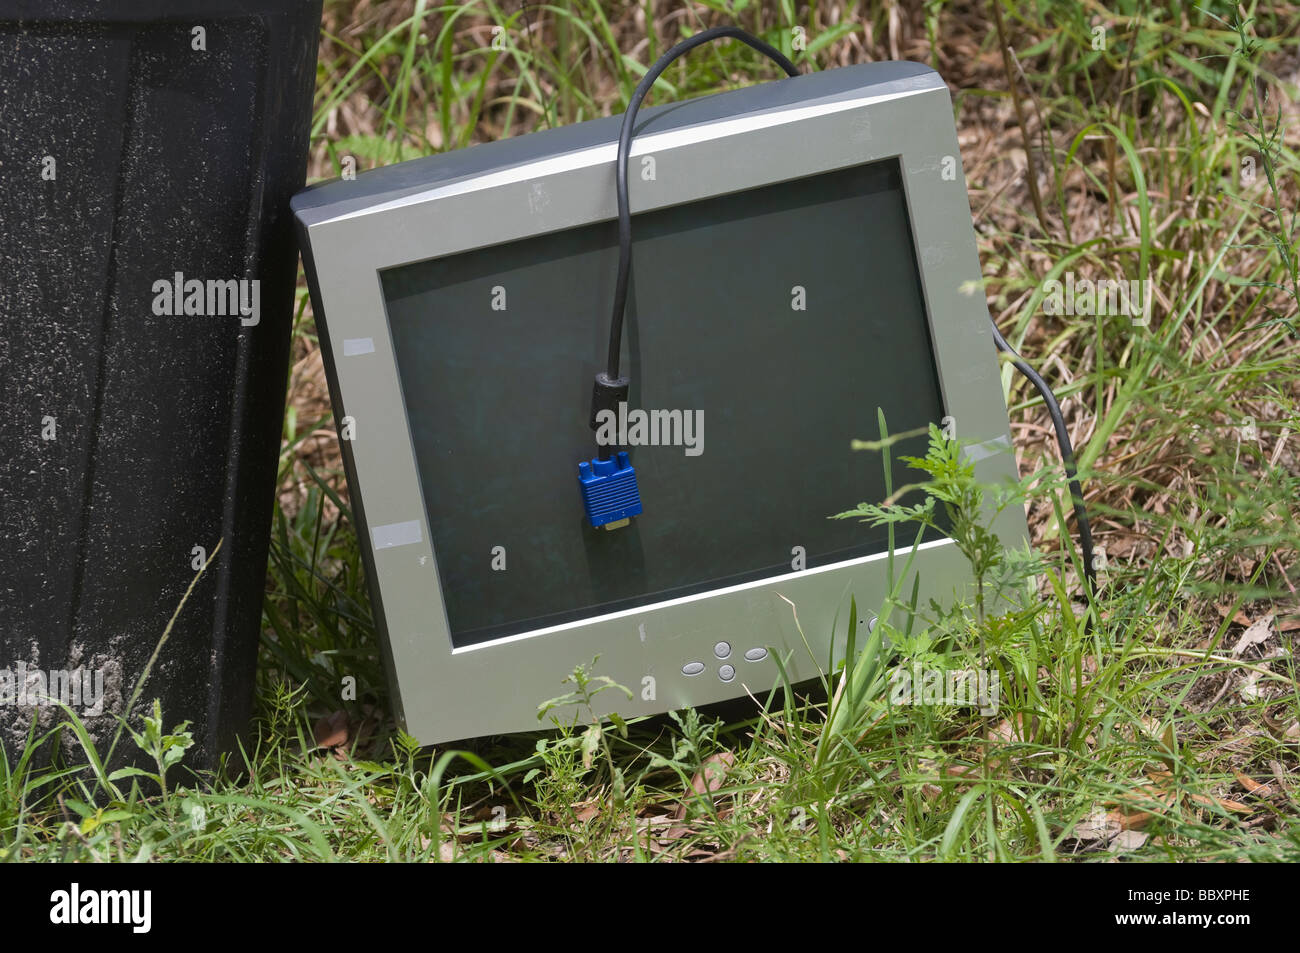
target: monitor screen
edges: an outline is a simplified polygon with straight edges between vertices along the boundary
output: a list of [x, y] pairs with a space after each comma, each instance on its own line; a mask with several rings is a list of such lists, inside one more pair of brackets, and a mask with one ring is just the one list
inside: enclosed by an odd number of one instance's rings
[[[608, 222], [389, 269], [380, 276], [453, 644], [457, 647], [881, 552], [887, 531], [830, 515], [886, 496], [881, 455], [850, 450], [851, 439], [878, 437], [877, 407], [894, 433], [925, 427], [944, 414], [898, 162], [889, 160], [639, 214], [634, 219], [634, 257], [622, 362], [633, 380], [629, 408], [679, 412], [696, 426], [660, 427], [675, 444], [629, 446], [645, 511], [622, 530], [594, 529], [585, 519], [576, 466], [597, 452], [589, 422], [592, 381], [606, 354], [617, 252], [616, 224]], [[916, 481], [897, 454], [924, 455], [924, 436], [895, 445], [894, 486]]]

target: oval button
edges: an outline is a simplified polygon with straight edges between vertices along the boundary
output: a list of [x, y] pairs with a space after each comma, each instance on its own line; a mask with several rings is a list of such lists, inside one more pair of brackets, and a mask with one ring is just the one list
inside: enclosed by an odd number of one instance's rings
[[752, 662], [760, 661], [766, 658], [768, 654], [765, 648], [758, 647], [749, 649], [745, 653], [745, 659]]
[[735, 673], [734, 667], [728, 664], [725, 664], [720, 667], [718, 672], [720, 679], [726, 682], [733, 680]]
[[701, 673], [705, 667], [704, 663], [693, 661], [685, 664], [682, 669], [683, 674], [687, 676], [693, 676]]

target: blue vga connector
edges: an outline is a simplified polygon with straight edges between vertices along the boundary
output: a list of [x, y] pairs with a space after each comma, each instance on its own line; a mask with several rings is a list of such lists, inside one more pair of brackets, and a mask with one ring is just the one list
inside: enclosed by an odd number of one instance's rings
[[614, 459], [583, 461], [578, 464], [580, 486], [586, 515], [593, 528], [620, 523], [642, 513], [642, 504], [634, 470], [626, 451], [619, 451]]

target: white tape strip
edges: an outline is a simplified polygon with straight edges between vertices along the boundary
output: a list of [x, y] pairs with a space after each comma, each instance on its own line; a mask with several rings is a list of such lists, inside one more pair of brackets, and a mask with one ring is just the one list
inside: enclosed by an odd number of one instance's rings
[[422, 540], [420, 521], [416, 520], [373, 527], [372, 532], [373, 547], [377, 550], [418, 543]]
[[962, 448], [967, 456], [973, 463], [983, 459], [1005, 451], [1010, 448], [1010, 440], [1004, 436]]

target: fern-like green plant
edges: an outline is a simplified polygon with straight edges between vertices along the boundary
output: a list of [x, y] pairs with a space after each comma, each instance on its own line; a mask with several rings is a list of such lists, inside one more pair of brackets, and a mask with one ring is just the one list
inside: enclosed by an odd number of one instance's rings
[[[924, 457], [905, 456], [899, 457], [912, 468], [928, 475], [929, 481], [904, 485], [895, 491], [881, 504], [860, 503], [857, 508], [838, 514], [834, 518], [857, 518], [873, 527], [901, 523], [917, 523], [949, 537], [970, 564], [976, 583], [976, 609], [981, 628], [985, 618], [985, 592], [987, 579], [1004, 561], [1005, 548], [986, 523], [986, 502], [989, 488], [977, 482], [974, 463], [962, 456], [959, 442], [946, 436], [936, 425], [930, 424], [928, 450]], [[923, 502], [907, 505], [898, 502], [905, 494], [921, 489], [926, 494]], [[995, 514], [1005, 506], [1005, 501], [994, 507]]]

